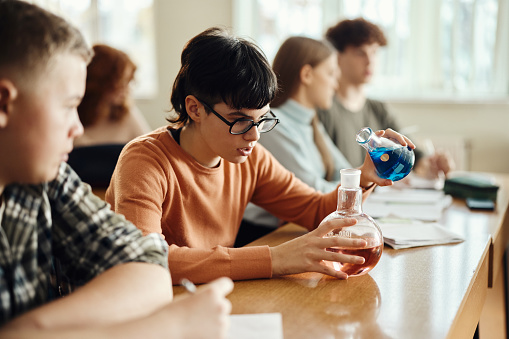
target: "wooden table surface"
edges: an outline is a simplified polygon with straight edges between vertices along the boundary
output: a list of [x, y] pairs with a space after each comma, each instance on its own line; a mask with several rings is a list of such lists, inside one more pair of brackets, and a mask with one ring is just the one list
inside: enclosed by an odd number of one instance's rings
[[[464, 201], [455, 199], [452, 205], [444, 213], [441, 223], [451, 230], [463, 236], [467, 241], [457, 244], [424, 247], [400, 250], [394, 250], [385, 246], [380, 262], [369, 274], [344, 280], [339, 280], [317, 273], [296, 274], [279, 278], [242, 281], [237, 281], [233, 292], [229, 296], [233, 306], [232, 314], [278, 312], [282, 314], [284, 338], [472, 338], [479, 320], [489, 284], [497, 272], [493, 263], [501, 259], [509, 233], [504, 226], [508, 201], [509, 175], [499, 175], [495, 177], [502, 187], [499, 193], [496, 212], [472, 212], [465, 205]], [[249, 245], [275, 245], [304, 234], [307, 230], [294, 224], [288, 224]], [[178, 294], [180, 290], [177, 286], [174, 291]]]
[[[471, 338], [478, 322], [488, 286], [489, 252], [491, 241], [489, 235], [472, 238], [460, 244], [417, 248], [396, 251], [385, 247], [380, 263], [367, 275], [340, 280], [317, 273], [305, 273], [278, 278], [235, 282], [234, 292], [229, 296], [233, 306], [232, 314], [276, 312], [283, 313], [284, 338]], [[303, 234], [307, 231], [298, 225], [289, 224], [252, 244], [274, 245]]]

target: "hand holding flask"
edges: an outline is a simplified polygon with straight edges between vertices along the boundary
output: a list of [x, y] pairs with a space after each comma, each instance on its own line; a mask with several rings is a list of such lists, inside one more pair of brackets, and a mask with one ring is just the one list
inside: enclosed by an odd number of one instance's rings
[[344, 272], [351, 276], [356, 276], [365, 274], [371, 270], [378, 262], [381, 256], [384, 243], [381, 230], [374, 220], [369, 216], [362, 212], [362, 190], [360, 187], [360, 177], [361, 171], [357, 169], [343, 169], [341, 172], [341, 185], [338, 189], [338, 201], [337, 210], [327, 216], [321, 223], [331, 219], [350, 218], [355, 218], [358, 222], [352, 226], [348, 226], [336, 229], [328, 233], [325, 237], [337, 237], [362, 239], [366, 241], [367, 245], [362, 248], [327, 248], [328, 251], [364, 257], [365, 261], [363, 264], [356, 264], [336, 262], [332, 263], [335, 270]]
[[358, 132], [356, 136], [356, 140], [361, 146], [367, 150], [374, 164], [378, 176], [384, 179], [389, 179], [393, 181], [397, 181], [402, 179], [408, 175], [412, 169], [415, 161], [415, 155], [412, 149], [408, 146], [404, 146], [387, 138], [377, 136], [370, 127], [365, 127]]

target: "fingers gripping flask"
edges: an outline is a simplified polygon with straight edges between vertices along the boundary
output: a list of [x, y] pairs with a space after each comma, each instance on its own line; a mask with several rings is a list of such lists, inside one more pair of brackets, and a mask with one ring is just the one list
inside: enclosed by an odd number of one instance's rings
[[404, 146], [387, 138], [379, 137], [369, 127], [365, 127], [356, 134], [356, 139], [359, 144], [367, 150], [374, 164], [378, 176], [385, 179], [389, 179], [393, 181], [397, 181], [402, 179], [410, 173], [415, 161], [415, 156], [413, 150], [407, 146]]
[[349, 218], [355, 218], [358, 222], [352, 226], [348, 226], [336, 229], [328, 233], [325, 237], [341, 237], [362, 239], [366, 240], [367, 244], [364, 248], [327, 248], [328, 251], [364, 257], [365, 261], [363, 264], [356, 264], [336, 262], [332, 263], [334, 268], [338, 271], [342, 271], [346, 273], [350, 276], [356, 276], [365, 274], [371, 270], [378, 262], [381, 256], [383, 248], [383, 238], [381, 230], [375, 221], [369, 216], [362, 212], [362, 190], [360, 187], [360, 177], [361, 171], [357, 169], [341, 169], [341, 185], [338, 189], [338, 199], [337, 210], [327, 216], [322, 222], [332, 219]]

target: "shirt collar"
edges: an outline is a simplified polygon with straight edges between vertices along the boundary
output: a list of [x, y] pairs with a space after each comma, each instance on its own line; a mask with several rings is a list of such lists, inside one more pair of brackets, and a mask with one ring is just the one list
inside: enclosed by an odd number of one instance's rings
[[296, 101], [292, 99], [288, 99], [285, 103], [277, 108], [284, 113], [286, 119], [293, 120], [300, 122], [300, 123], [309, 125], [316, 114], [316, 111], [313, 109], [305, 107]]

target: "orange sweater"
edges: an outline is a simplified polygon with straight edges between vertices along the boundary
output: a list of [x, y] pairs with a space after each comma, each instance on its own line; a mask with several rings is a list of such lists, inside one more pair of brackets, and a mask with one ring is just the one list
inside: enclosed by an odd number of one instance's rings
[[250, 201], [264, 208], [281, 219], [295, 222], [313, 230], [323, 218], [336, 209], [337, 195], [336, 191], [325, 194], [319, 193], [302, 182], [286, 169], [259, 143], [244, 164], [235, 164], [222, 160], [217, 168], [206, 168], [198, 163], [182, 149], [164, 127], [131, 141], [122, 151], [106, 195], [106, 200], [116, 212], [120, 213], [142, 230], [144, 234], [155, 232], [162, 233], [169, 245], [169, 268], [175, 284], [185, 277], [197, 283], [207, 282], [221, 276], [227, 276], [235, 280], [269, 278], [272, 274], [270, 251], [268, 246], [232, 248], [239, 228], [246, 205]]

